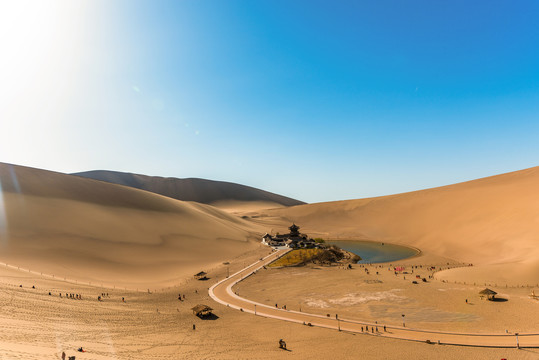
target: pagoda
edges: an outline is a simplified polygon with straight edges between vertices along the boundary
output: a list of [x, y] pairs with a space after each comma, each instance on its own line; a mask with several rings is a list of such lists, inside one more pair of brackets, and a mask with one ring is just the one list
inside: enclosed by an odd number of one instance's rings
[[314, 248], [320, 246], [312, 239], [308, 238], [308, 236], [299, 232], [300, 229], [301, 228], [294, 223], [289, 227], [290, 233], [286, 234], [278, 234], [274, 236], [267, 233], [262, 237], [262, 242], [263, 244], [275, 247], [303, 248]]
[[292, 237], [299, 237], [300, 235], [299, 229], [301, 228], [293, 223], [289, 228], [290, 232], [289, 236]]

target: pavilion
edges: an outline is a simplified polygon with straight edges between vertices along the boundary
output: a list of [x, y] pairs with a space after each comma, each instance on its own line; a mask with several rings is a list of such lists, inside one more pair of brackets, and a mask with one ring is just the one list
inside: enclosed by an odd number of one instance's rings
[[481, 295], [487, 296], [487, 299], [492, 301], [493, 299], [494, 301], [495, 295], [498, 293], [490, 289], [486, 288], [478, 293]]

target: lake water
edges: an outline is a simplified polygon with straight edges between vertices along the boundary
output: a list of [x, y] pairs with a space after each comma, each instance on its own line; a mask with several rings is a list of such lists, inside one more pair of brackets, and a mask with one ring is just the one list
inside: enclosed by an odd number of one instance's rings
[[331, 240], [327, 243], [335, 245], [343, 249], [358, 255], [363, 259], [357, 263], [371, 263], [390, 262], [404, 259], [418, 254], [418, 250], [403, 246], [391, 244], [378, 242], [354, 240], [348, 240], [344, 241], [340, 240]]

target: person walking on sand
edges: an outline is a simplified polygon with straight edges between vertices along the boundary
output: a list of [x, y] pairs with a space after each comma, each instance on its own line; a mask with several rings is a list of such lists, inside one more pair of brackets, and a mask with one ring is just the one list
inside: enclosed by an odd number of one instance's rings
[[61, 355], [62, 360], [65, 360], [66, 356], [65, 352], [63, 351]]

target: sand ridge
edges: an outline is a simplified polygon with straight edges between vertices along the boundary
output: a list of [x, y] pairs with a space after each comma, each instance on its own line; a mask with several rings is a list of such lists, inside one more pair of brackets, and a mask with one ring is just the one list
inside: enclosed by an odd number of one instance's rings
[[305, 203], [304, 202], [259, 189], [244, 185], [227, 182], [195, 178], [180, 179], [178, 178], [151, 176], [102, 170], [97, 170], [72, 174], [82, 177], [123, 185], [148, 191], [159, 194], [179, 200], [196, 202], [210, 204], [214, 206], [230, 208], [230, 202], [234, 202], [236, 208], [240, 204], [246, 207], [258, 207], [257, 203], [265, 203], [265, 208], [299, 205]]
[[[281, 269], [258, 273], [235, 288], [241, 295], [270, 305], [276, 302], [305, 306], [312, 311], [363, 314], [367, 320], [384, 321], [393, 327], [402, 310], [408, 313], [410, 321], [433, 330], [488, 332], [491, 326], [502, 332], [508, 315], [510, 331], [535, 331], [536, 303], [526, 297], [531, 288], [501, 287], [504, 281], [535, 281], [536, 248], [534, 215], [538, 206], [531, 197], [538, 176], [537, 168], [453, 186], [379, 198], [297, 206], [268, 210], [235, 208], [229, 213], [210, 205], [175, 200], [149, 192], [53, 172], [4, 164], [0, 166], [1, 195], [0, 218], [0, 261], [34, 271], [26, 272], [0, 265], [0, 301], [1, 305], [0, 358], [57, 358], [63, 348], [82, 359], [222, 359], [283, 358], [276, 342], [284, 337], [292, 350], [284, 356], [297, 359], [327, 357], [379, 359], [456, 358], [492, 359], [501, 357], [531, 359], [539, 357], [535, 349], [477, 349], [426, 345], [370, 335], [336, 331], [266, 319], [213, 302], [206, 291], [215, 282], [264, 256], [270, 250], [259, 243], [261, 233], [283, 231], [294, 220], [311, 236], [381, 240], [421, 248], [422, 255], [399, 263], [448, 266], [450, 270], [437, 271], [429, 285], [411, 285], [410, 279], [393, 278], [389, 272], [374, 280], [357, 271], [323, 270], [312, 268]], [[510, 301], [498, 304], [465, 304], [462, 298], [475, 296], [481, 285], [473, 285], [475, 271], [499, 282], [495, 289]], [[204, 302], [215, 308], [218, 319], [206, 322], [193, 317], [189, 307]], [[60, 299], [59, 292], [83, 293], [83, 300]], [[207, 270], [210, 281], [193, 281], [193, 273]], [[96, 296], [106, 290], [112, 296], [99, 303]], [[186, 303], [178, 303], [177, 292], [188, 294]], [[72, 353], [80, 345], [91, 350], [84, 354]], [[127, 305], [121, 302], [122, 295], [128, 299]]]
[[539, 202], [536, 198], [539, 188], [539, 167], [432, 189], [373, 198], [302, 205], [243, 214], [262, 224], [270, 226], [280, 221], [301, 224], [303, 232], [331, 239], [361, 239], [387, 242], [416, 247], [424, 251], [474, 264], [473, 268], [446, 273], [447, 279], [458, 280], [463, 276], [475, 278], [477, 282], [495, 282], [514, 285], [535, 285], [539, 278], [539, 223], [536, 218], [539, 213]]
[[177, 200], [140, 190], [64, 174], [5, 164], [0, 166], [0, 181], [2, 188], [2, 214], [0, 234], [1, 262], [58, 276], [119, 286], [164, 286], [174, 284], [177, 280], [221, 263], [259, 246], [257, 226], [238, 217], [207, 205]]

